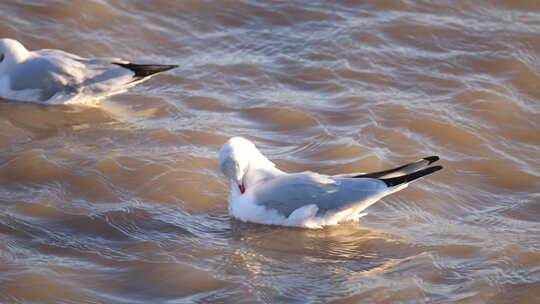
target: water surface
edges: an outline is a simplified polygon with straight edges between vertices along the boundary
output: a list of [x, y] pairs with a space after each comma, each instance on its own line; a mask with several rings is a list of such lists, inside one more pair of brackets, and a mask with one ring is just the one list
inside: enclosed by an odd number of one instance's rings
[[[99, 107], [52, 106], [0, 101], [0, 303], [536, 303], [540, 302], [540, 7], [537, 1], [371, 1], [189, 1], [36, 1], [11, 1], [0, 3], [0, 36], [18, 39], [30, 49], [58, 48], [87, 57], [122, 57], [136, 62], [177, 63], [181, 67], [157, 76], [125, 93], [105, 100]], [[445, 169], [372, 206], [360, 222], [313, 230], [246, 224], [232, 219], [227, 212], [228, 183], [217, 170], [216, 151], [231, 136], [246, 136], [283, 169], [290, 171], [311, 170], [331, 174], [387, 169], [428, 155], [440, 155]]]

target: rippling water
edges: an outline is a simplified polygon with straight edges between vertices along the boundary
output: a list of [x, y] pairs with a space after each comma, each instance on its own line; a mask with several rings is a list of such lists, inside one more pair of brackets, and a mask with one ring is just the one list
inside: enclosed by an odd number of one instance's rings
[[[293, 1], [99, 1], [5, 1], [0, 3], [0, 36], [17, 38], [30, 49], [57, 48], [90, 57], [122, 57], [135, 61], [181, 64], [180, 68], [157, 76], [123, 94], [109, 98], [98, 107], [41, 105], [0, 101], [0, 303], [426, 303], [540, 303], [540, 4], [533, 0], [465, 1]], [[370, 207], [362, 221], [315, 230], [244, 224], [227, 216], [228, 185], [216, 168], [216, 152], [226, 139], [237, 134], [249, 138], [284, 169], [291, 171], [312, 170], [330, 174], [386, 169], [430, 154], [440, 155], [445, 169]]]

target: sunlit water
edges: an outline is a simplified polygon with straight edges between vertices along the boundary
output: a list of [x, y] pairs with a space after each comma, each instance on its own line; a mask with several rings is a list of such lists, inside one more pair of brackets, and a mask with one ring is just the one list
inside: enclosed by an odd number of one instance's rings
[[[125, 93], [103, 101], [99, 107], [38, 105], [0, 100], [0, 303], [540, 303], [540, 6], [537, 1], [372, 1], [369, 5], [354, 1], [96, 1], [5, 1], [0, 2], [0, 36], [17, 38], [30, 49], [58, 48], [87, 57], [121, 57], [138, 62], [180, 64], [180, 68], [157, 76]], [[313, 230], [246, 224], [230, 218], [227, 209], [228, 184], [216, 167], [216, 152], [227, 138], [239, 135], [253, 140], [266, 155], [288, 171], [314, 170], [329, 174], [387, 169], [428, 155], [440, 155], [444, 169], [373, 205], [360, 222]]]

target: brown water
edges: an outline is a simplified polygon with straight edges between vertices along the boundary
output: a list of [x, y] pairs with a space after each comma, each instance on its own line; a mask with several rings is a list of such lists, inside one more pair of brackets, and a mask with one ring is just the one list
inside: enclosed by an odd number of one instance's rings
[[[540, 5], [538, 1], [374, 1], [370, 4], [348, 1], [127, 1], [23, 1], [7, 0], [0, 3], [0, 36], [18, 39], [31, 49], [55, 47], [85, 56], [122, 57], [136, 61], [181, 64], [178, 68], [104, 101], [101, 107], [50, 106], [0, 101], [0, 303], [530, 303], [540, 303]], [[372, 206], [362, 221], [316, 230], [245, 224], [232, 219], [227, 212], [228, 184], [216, 168], [216, 152], [227, 138], [238, 135], [249, 138], [284, 169], [291, 171], [312, 170], [330, 174], [385, 169], [429, 155], [440, 155], [445, 169]]]

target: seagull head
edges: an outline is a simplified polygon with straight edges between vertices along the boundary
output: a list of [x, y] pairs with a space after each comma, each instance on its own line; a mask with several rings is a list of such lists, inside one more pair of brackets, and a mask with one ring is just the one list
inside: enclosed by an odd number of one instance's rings
[[4, 72], [7, 69], [13, 64], [18, 63], [26, 59], [29, 54], [29, 52], [22, 44], [15, 40], [7, 38], [3, 38], [5, 39], [0, 39], [0, 72]]
[[248, 182], [246, 177], [249, 169], [263, 168], [269, 166], [273, 168], [275, 165], [264, 156], [256, 147], [253, 143], [248, 140], [241, 137], [233, 137], [224, 144], [220, 150], [219, 155], [219, 167], [223, 174], [231, 179], [238, 187], [240, 193], [244, 193], [246, 190]]

